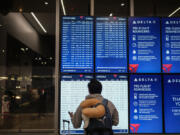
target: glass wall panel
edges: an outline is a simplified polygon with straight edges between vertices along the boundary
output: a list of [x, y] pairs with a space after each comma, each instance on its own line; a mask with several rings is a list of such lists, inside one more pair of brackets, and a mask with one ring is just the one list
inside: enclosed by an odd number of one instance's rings
[[55, 56], [55, 0], [48, 0], [44, 1], [36, 0], [25, 0], [27, 1], [19, 0], [6, 0], [7, 3], [1, 7], [0, 14], [0, 115], [0, 129], [54, 129], [54, 95], [55, 91], [54, 82]]

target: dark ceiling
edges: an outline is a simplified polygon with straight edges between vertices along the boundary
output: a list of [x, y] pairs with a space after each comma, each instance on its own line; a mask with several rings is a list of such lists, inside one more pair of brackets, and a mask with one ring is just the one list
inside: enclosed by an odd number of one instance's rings
[[[23, 12], [33, 12], [31, 11], [36, 12], [51, 13], [55, 13], [55, 6], [56, 8], [55, 0], [13, 0], [13, 11], [19, 11], [20, 8], [22, 8]], [[46, 1], [48, 4], [47, 6], [45, 3]]]
[[[39, 34], [44, 35], [55, 35], [55, 6], [56, 8], [55, 0], [14, 0], [13, 3], [13, 12], [19, 12], [20, 9], [22, 9], [22, 12], [24, 16], [33, 27], [37, 30]], [[30, 13], [33, 12], [37, 17], [43, 26], [47, 31], [47, 33], [44, 33]], [[44, 3], [48, 3], [47, 5]]]
[[125, 17], [129, 16], [129, 0], [95, 0], [95, 15], [98, 16], [109, 16], [111, 12], [113, 15], [114, 16], [118, 16]]
[[[42, 35], [55, 35], [55, 14], [56, 0], [4, 0], [7, 4], [8, 8], [12, 7], [10, 12], [19, 12], [20, 9], [22, 9], [24, 17], [28, 20], [33, 27]], [[135, 10], [135, 16], [167, 16], [179, 7], [180, 7], [180, 0], [134, 0]], [[130, 7], [129, 0], [94, 0], [95, 2], [95, 16], [109, 16], [110, 13], [113, 13], [114, 16], [119, 16], [126, 17], [130, 16], [130, 12], [129, 11]], [[67, 15], [83, 15], [87, 16], [90, 15], [90, 0], [64, 0], [64, 3]], [[45, 34], [34, 19], [30, 13], [30, 12], [34, 12], [40, 21], [47, 31], [49, 33]], [[180, 11], [179, 11], [173, 16], [180, 16]], [[60, 9], [61, 13], [59, 14], [63, 15], [62, 8]], [[48, 4], [47, 6], [45, 3], [46, 1]], [[9, 1], [12, 1], [12, 5], [10, 4], [11, 2]], [[121, 5], [124, 4], [123, 6]]]
[[[135, 0], [135, 16], [157, 16], [162, 17], [160, 16], [164, 17], [164, 16], [166, 17], [178, 8], [180, 7], [180, 0]], [[180, 11], [173, 15], [176, 16], [180, 16]]]

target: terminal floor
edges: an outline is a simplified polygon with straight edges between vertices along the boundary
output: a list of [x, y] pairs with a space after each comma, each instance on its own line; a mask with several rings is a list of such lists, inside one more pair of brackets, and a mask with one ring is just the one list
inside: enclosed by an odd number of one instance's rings
[[13, 130], [30, 129], [53, 129], [54, 127], [54, 115], [52, 114], [47, 114], [43, 117], [39, 117], [37, 113], [32, 113], [28, 114], [9, 114], [8, 118], [4, 119], [1, 119], [0, 117], [0, 131], [1, 133], [1, 129], [6, 130]]

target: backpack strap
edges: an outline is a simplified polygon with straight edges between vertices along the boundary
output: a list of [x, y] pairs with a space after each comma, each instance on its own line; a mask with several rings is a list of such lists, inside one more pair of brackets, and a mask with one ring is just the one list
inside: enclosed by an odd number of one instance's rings
[[104, 98], [102, 102], [102, 104], [106, 107], [107, 107], [108, 101], [108, 100]]
[[102, 103], [98, 103], [93, 107], [97, 107], [98, 105], [102, 105]]
[[104, 105], [106, 113], [106, 119], [108, 119], [108, 121], [104, 122], [107, 124], [105, 124], [107, 129], [109, 130], [107, 131], [111, 131], [113, 134], [112, 129], [112, 117], [109, 109], [108, 106], [107, 106], [109, 101], [107, 99], [103, 99], [102, 104]]
[[93, 107], [97, 107], [99, 105], [104, 105], [102, 106], [107, 107], [108, 101], [107, 99], [103, 99], [102, 103], [98, 103]]

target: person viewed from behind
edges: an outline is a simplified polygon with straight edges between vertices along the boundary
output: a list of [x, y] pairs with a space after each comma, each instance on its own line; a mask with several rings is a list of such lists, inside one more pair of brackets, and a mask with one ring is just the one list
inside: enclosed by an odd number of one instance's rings
[[81, 126], [82, 121], [84, 121], [84, 126], [85, 134], [90, 135], [113, 135], [112, 126], [117, 126], [119, 122], [119, 119], [118, 112], [114, 104], [110, 101], [102, 97], [104, 96], [101, 95], [102, 89], [102, 84], [98, 81], [94, 79], [92, 79], [88, 84], [89, 95], [87, 95], [85, 99], [78, 107], [75, 113], [73, 115], [73, 112], [69, 112], [70, 118], [71, 116], [71, 121], [75, 129], [76, 128], [80, 128]]

